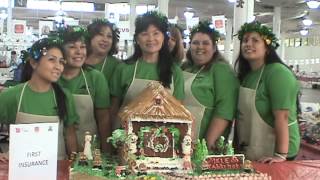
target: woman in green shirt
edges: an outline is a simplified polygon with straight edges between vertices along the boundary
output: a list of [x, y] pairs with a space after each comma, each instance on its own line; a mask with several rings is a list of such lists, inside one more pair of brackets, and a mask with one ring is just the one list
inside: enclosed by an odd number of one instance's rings
[[[126, 104], [136, 97], [146, 86], [149, 81], [160, 81], [164, 87], [170, 89], [178, 100], [184, 100], [184, 83], [181, 69], [178, 66], [173, 60], [170, 54], [168, 46], [168, 40], [169, 38], [167, 34], [168, 26], [168, 21], [166, 17], [159, 13], [152, 11], [137, 17], [135, 22], [134, 47], [134, 54], [129, 59], [125, 61], [126, 63], [119, 64], [113, 76], [110, 87], [112, 98], [112, 111], [113, 117], [116, 117], [119, 107]], [[119, 128], [119, 122], [114, 118], [114, 128]]]
[[[42, 39], [35, 42], [29, 50], [29, 53], [24, 56], [27, 60], [24, 68], [22, 81], [25, 82], [14, 87], [8, 89], [0, 93], [0, 122], [10, 124], [49, 122], [59, 122], [58, 159], [63, 159], [67, 158], [66, 153], [66, 148], [69, 154], [77, 150], [76, 138], [74, 125], [78, 122], [78, 116], [74, 108], [74, 102], [70, 93], [68, 93], [62, 89], [56, 83], [60, 76], [64, 68], [65, 61], [63, 55], [61, 46], [56, 39]], [[65, 138], [66, 143], [63, 142]]]
[[110, 96], [109, 87], [102, 73], [84, 64], [86, 58], [87, 49], [86, 51], [85, 37], [87, 33], [86, 29], [76, 26], [74, 27], [68, 27], [63, 29], [58, 32], [60, 37], [63, 39], [63, 48], [65, 53], [66, 65], [61, 77], [58, 82], [58, 84], [67, 89], [72, 93], [76, 103], [76, 108], [80, 118], [79, 125], [77, 129], [78, 149], [82, 153], [84, 146], [84, 138], [87, 131], [92, 135], [97, 135], [99, 138], [102, 151], [110, 153], [110, 147], [106, 142], [107, 137], [111, 136], [111, 126], [109, 114], [110, 100]]
[[239, 83], [230, 65], [223, 58], [217, 48], [217, 42], [219, 38], [219, 33], [210, 27], [210, 22], [206, 21], [200, 23], [191, 30], [190, 41], [191, 39], [190, 47], [187, 53], [187, 65], [184, 66], [185, 88], [186, 96], [184, 103], [188, 110], [195, 116], [196, 120], [194, 124], [194, 140], [205, 138], [209, 149], [213, 150], [215, 147], [215, 142], [222, 134], [227, 138], [228, 133], [227, 128], [231, 123], [235, 116]]
[[239, 93], [238, 115], [236, 126], [237, 127], [238, 149], [244, 153], [249, 160], [258, 160], [265, 163], [281, 162], [287, 159], [294, 159], [298, 152], [300, 144], [300, 139], [299, 130], [297, 122], [297, 107], [299, 87], [298, 83], [293, 73], [288, 66], [285, 65], [278, 56], [275, 50], [279, 45], [275, 36], [269, 28], [258, 22], [245, 23], [237, 34], [241, 44], [239, 57], [236, 61], [236, 67], [241, 85]]
[[111, 78], [117, 65], [120, 61], [112, 56], [118, 52], [119, 32], [115, 25], [116, 24], [111, 23], [105, 19], [97, 19], [87, 26], [87, 29], [89, 34], [89, 38], [87, 41], [87, 54], [88, 56], [85, 63], [93, 66], [94, 68], [103, 73], [108, 83], [110, 83]]

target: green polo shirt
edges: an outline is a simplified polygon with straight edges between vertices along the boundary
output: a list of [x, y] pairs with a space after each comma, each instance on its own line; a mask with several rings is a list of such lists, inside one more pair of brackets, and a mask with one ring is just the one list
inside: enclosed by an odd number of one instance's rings
[[[40, 93], [34, 91], [27, 85], [24, 91], [21, 102], [20, 112], [22, 112], [36, 115], [53, 116], [57, 116], [56, 102], [55, 99], [54, 92], [51, 88], [49, 91]], [[19, 101], [22, 90], [25, 83], [23, 83], [8, 89], [0, 93], [0, 122], [3, 123], [14, 124], [16, 120], [16, 116], [18, 108]], [[66, 96], [67, 114], [65, 120], [64, 118], [64, 123], [66, 126], [78, 123], [79, 117], [76, 111], [74, 101], [71, 93], [66, 90], [63, 90]]]
[[[95, 107], [98, 108], [106, 108], [110, 107], [110, 93], [108, 84], [105, 79], [103, 74], [95, 69], [94, 69], [90, 67], [85, 67], [87, 68], [83, 68], [84, 75], [85, 75], [90, 93]], [[87, 91], [85, 80], [81, 72], [77, 76], [71, 79], [65, 79], [62, 75], [58, 82], [58, 84], [67, 89], [73, 94], [88, 94], [88, 89]]]
[[[192, 83], [191, 88], [192, 93], [195, 98], [203, 105], [207, 107], [201, 122], [201, 127], [199, 135], [199, 138], [205, 138], [208, 128], [213, 118], [218, 117], [230, 121], [234, 119], [236, 113], [239, 85], [238, 79], [236, 78], [235, 74], [230, 65], [224, 62], [217, 62], [212, 64], [209, 68], [202, 70], [196, 77]], [[191, 67], [187, 67], [185, 71], [193, 73], [197, 73], [201, 68], [197, 66], [193, 66]], [[227, 130], [224, 134], [224, 136], [227, 136], [228, 132]]]
[[[135, 67], [135, 63], [130, 64], [122, 63], [117, 66], [117, 67], [112, 78], [110, 87], [111, 91], [111, 95], [118, 97], [122, 98], [123, 99], [133, 79], [134, 71]], [[138, 63], [136, 73], [136, 78], [142, 79], [155, 80], [159, 80], [159, 75], [156, 63], [148, 63], [142, 60], [138, 60]], [[184, 91], [184, 81], [182, 71], [178, 66], [174, 63], [172, 67], [173, 82], [174, 88], [173, 96], [177, 98], [179, 100], [183, 100], [185, 96]]]
[[[109, 83], [110, 83], [112, 76], [116, 68], [116, 67], [121, 61], [116, 58], [112, 56], [107, 56], [107, 58], [103, 61], [100, 63], [93, 65], [92, 66], [96, 69], [104, 74], [104, 76]], [[106, 61], [103, 70], [102, 67], [104, 63], [104, 61]]]

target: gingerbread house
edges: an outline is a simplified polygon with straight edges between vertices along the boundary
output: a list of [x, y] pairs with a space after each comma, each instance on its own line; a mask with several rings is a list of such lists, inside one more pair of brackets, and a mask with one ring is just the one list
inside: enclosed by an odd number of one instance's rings
[[129, 166], [136, 171], [160, 172], [177, 171], [187, 171], [191, 170], [191, 162], [190, 157], [192, 152], [191, 147], [192, 123], [195, 119], [188, 110], [177, 100], [159, 83], [155, 82], [151, 82], [133, 101], [120, 110], [119, 114], [122, 125], [125, 129], [128, 139], [125, 145], [127, 153], [124, 154], [124, 158], [129, 161]]

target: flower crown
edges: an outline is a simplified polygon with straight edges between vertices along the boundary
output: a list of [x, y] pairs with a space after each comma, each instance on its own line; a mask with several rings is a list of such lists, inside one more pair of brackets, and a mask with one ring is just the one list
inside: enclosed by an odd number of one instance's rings
[[92, 20], [92, 24], [104, 24], [110, 26], [111, 26], [111, 28], [112, 32], [116, 32], [115, 33], [118, 41], [120, 37], [120, 32], [116, 25], [113, 23], [104, 18], [97, 18]]
[[47, 37], [49, 38], [44, 38], [37, 41], [29, 48], [25, 51], [22, 52], [21, 59], [25, 62], [27, 61], [29, 57], [37, 61], [39, 60], [41, 56], [45, 56], [47, 53], [49, 47], [58, 46], [56, 47], [61, 47], [61, 46], [63, 42], [60, 38], [56, 37]]
[[260, 22], [256, 21], [249, 23], [245, 23], [245, 24], [241, 26], [240, 30], [239, 30], [237, 35], [239, 40], [242, 40], [244, 35], [249, 32], [256, 32], [260, 34], [265, 41], [267, 45], [272, 47], [273, 49], [277, 49], [279, 46], [278, 40], [277, 38], [270, 28], [261, 24]]
[[89, 34], [87, 30], [87, 29], [81, 26], [65, 26], [67, 27], [62, 27], [57, 29], [57, 31], [53, 32], [51, 32], [48, 36], [49, 38], [53, 38], [60, 39], [62, 44], [66, 43], [67, 40], [74, 37], [79, 37], [84, 41], [88, 40]]
[[209, 27], [213, 25], [212, 24], [210, 21], [206, 20], [207, 21], [200, 21], [197, 26], [193, 27], [191, 30], [190, 37], [193, 37], [195, 33], [200, 32], [206, 33], [210, 34], [210, 37], [211, 35], [216, 43], [220, 38], [220, 33], [217, 31], [212, 27]]

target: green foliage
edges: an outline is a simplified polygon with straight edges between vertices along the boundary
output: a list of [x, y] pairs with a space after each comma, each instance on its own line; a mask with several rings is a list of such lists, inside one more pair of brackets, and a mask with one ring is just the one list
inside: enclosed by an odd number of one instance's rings
[[195, 163], [196, 167], [195, 171], [199, 173], [202, 171], [202, 168], [201, 168], [203, 160], [205, 159], [208, 154], [208, 151], [205, 139], [201, 139], [203, 140], [201, 142], [198, 138], [196, 145], [195, 144], [195, 149], [193, 154], [192, 161]]
[[179, 129], [175, 127], [173, 126], [175, 125], [172, 125], [168, 128], [170, 133], [174, 135], [173, 136], [175, 144], [175, 146], [176, 150], [179, 146], [180, 142], [179, 143], [180, 138], [180, 134], [181, 134]]
[[228, 143], [225, 148], [226, 148], [226, 155], [234, 155], [234, 148], [232, 146], [232, 142], [228, 142]]
[[89, 38], [89, 34], [86, 28], [81, 26], [68, 26], [64, 27], [61, 27], [56, 30], [57, 31], [52, 32], [47, 36], [50, 38], [56, 38], [61, 39], [61, 44], [63, 44], [74, 41], [79, 39], [84, 42]]
[[224, 140], [225, 140], [223, 136], [220, 136], [218, 140], [216, 142], [216, 150], [218, 150], [214, 153], [216, 154], [223, 155], [225, 150]]
[[207, 20], [205, 21], [200, 21], [198, 25], [192, 28], [191, 31], [190, 36], [193, 37], [195, 33], [201, 32], [203, 33], [207, 33], [211, 35], [209, 36], [212, 36], [214, 40], [214, 41], [218, 41], [220, 37], [220, 33], [213, 28], [209, 27], [213, 24], [209, 21]]
[[126, 133], [124, 129], [117, 129], [112, 132], [112, 136], [107, 139], [107, 142], [111, 142], [114, 147], [117, 148], [117, 144], [119, 143], [123, 143], [122, 144], [126, 142], [127, 138], [127, 137]]
[[277, 49], [280, 45], [279, 46], [278, 40], [276, 36], [269, 27], [263, 25], [259, 22], [257, 21], [256, 21], [249, 23], [245, 23], [245, 24], [241, 26], [240, 30], [238, 32], [238, 38], [240, 41], [243, 40], [244, 35], [249, 32], [255, 32], [259, 33], [263, 37], [267, 44], [268, 45], [270, 45], [273, 49]]

